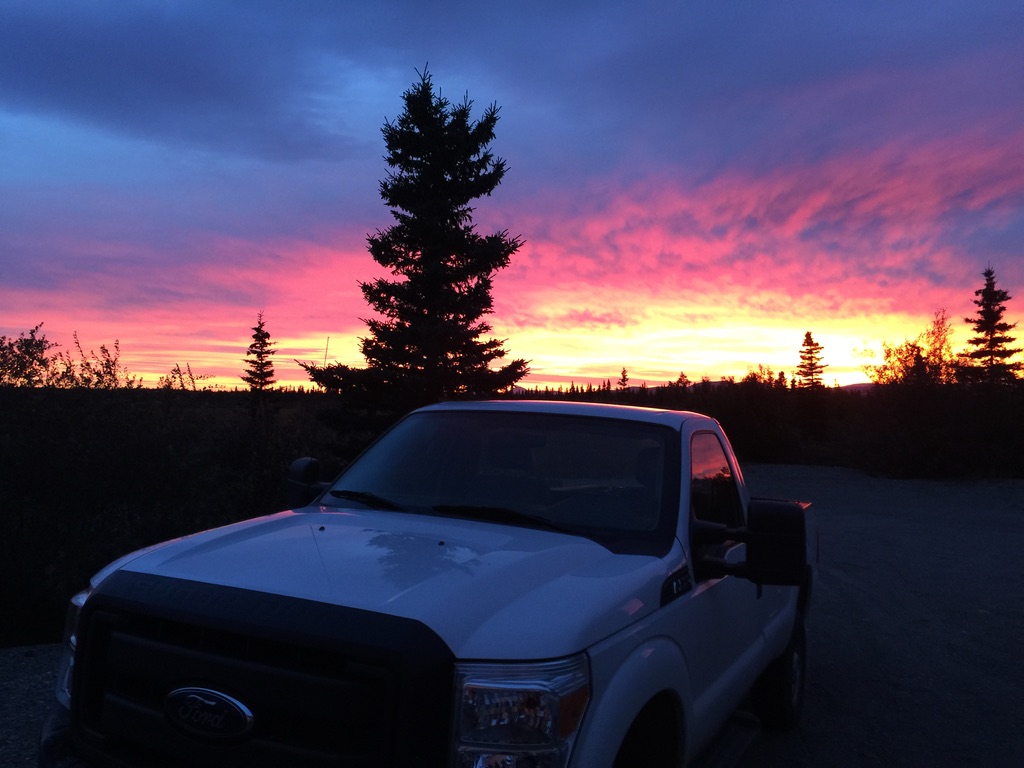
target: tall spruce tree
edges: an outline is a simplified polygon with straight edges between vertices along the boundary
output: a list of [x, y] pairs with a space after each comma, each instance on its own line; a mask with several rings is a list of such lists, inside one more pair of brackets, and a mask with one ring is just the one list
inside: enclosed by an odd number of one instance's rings
[[275, 372], [271, 356], [275, 353], [269, 332], [265, 328], [262, 310], [258, 315], [257, 323], [253, 328], [252, 341], [248, 347], [244, 361], [246, 365], [246, 371], [240, 378], [249, 385], [251, 391], [262, 391], [270, 388], [276, 381], [274, 377]]
[[800, 361], [797, 367], [795, 376], [798, 381], [798, 386], [802, 388], [817, 388], [823, 386], [822, 376], [827, 365], [822, 363], [823, 347], [813, 339], [812, 333], [808, 331], [805, 335], [799, 354]]
[[368, 237], [368, 250], [376, 262], [390, 270], [395, 279], [382, 278], [359, 284], [365, 299], [378, 316], [364, 320], [371, 334], [360, 341], [367, 368], [304, 365], [312, 380], [330, 390], [374, 392], [408, 404], [466, 396], [490, 395], [511, 387], [528, 373], [527, 362], [519, 359], [493, 369], [506, 355], [502, 340], [483, 338], [493, 330], [483, 317], [492, 312], [492, 278], [496, 271], [505, 267], [523, 242], [503, 231], [484, 236], [475, 232], [470, 202], [495, 190], [506, 172], [506, 164], [489, 150], [498, 118], [498, 106], [491, 104], [478, 122], [471, 121], [472, 101], [453, 104], [436, 92], [427, 70], [403, 95], [404, 111], [395, 122], [386, 121], [382, 131], [387, 151], [385, 159], [390, 170], [380, 185], [380, 195], [397, 223]]
[[1021, 348], [1009, 347], [1017, 338], [1007, 335], [1017, 324], [1005, 322], [1006, 302], [1012, 298], [1007, 291], [996, 287], [996, 277], [994, 268], [989, 266], [983, 271], [984, 285], [974, 292], [977, 298], [973, 302], [978, 308], [975, 317], [965, 317], [964, 321], [972, 326], [975, 336], [969, 339], [967, 357], [974, 362], [974, 368], [980, 369], [978, 377], [968, 376], [990, 382], [1004, 382], [1013, 381], [1023, 365], [1018, 361], [1011, 362], [1010, 358], [1021, 352]]

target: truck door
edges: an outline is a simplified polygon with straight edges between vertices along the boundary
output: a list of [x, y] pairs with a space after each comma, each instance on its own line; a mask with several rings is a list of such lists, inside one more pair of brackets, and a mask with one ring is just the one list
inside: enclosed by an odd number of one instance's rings
[[[762, 632], [770, 610], [759, 598], [759, 588], [749, 581], [732, 576], [712, 577], [702, 571], [701, 559], [710, 556], [736, 563], [745, 560], [745, 544], [733, 541], [695, 548], [691, 539], [690, 556], [695, 585], [688, 624], [681, 636], [689, 668], [696, 718], [712, 724], [729, 716], [752, 683], [750, 670], [755, 669], [761, 650]], [[723, 524], [731, 528], [743, 526], [745, 520], [745, 509], [736, 478], [718, 435], [711, 430], [692, 434], [690, 445], [690, 519]]]

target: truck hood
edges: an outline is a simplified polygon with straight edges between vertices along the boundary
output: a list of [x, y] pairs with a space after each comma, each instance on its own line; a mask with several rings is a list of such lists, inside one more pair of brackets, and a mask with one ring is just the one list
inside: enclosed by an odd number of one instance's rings
[[392, 512], [329, 509], [276, 514], [176, 540], [127, 562], [121, 569], [302, 598], [420, 620], [436, 632], [460, 659], [538, 659], [558, 657], [580, 651], [657, 609], [668, 570], [665, 561], [651, 556], [614, 554], [591, 540], [559, 533], [474, 521]]

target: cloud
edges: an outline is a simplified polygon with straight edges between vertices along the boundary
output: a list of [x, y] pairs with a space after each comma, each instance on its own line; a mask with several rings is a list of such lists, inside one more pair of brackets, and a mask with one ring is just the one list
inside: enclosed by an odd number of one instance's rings
[[734, 281], [756, 290], [782, 284], [796, 298], [817, 294], [823, 282], [899, 283], [926, 277], [943, 286], [963, 283], [964, 272], [956, 264], [972, 256], [956, 250], [967, 227], [985, 230], [1019, 226], [1024, 195], [1024, 154], [1013, 148], [1024, 145], [1024, 132], [993, 145], [983, 136], [909, 147], [894, 143], [871, 152], [838, 156], [814, 165], [794, 166], [757, 176], [734, 170], [700, 186], [661, 177], [624, 187], [612, 195], [582, 191], [569, 211], [559, 211], [557, 201], [547, 198], [521, 224], [530, 234], [526, 247], [524, 273], [563, 288], [571, 284], [612, 282], [620, 288], [641, 288], [654, 282], [659, 291], [699, 290]]
[[269, 11], [267, 6], [244, 7], [213, 1], [206, 3], [134, 3], [130, 5], [81, 3], [16, 3], [5, 6], [0, 22], [0, 94], [9, 106], [86, 122], [114, 133], [226, 153], [248, 153], [275, 160], [338, 159], [361, 148], [361, 143], [343, 135], [333, 121], [323, 119], [321, 105], [345, 94], [345, 69], [331, 71], [333, 82], [319, 68], [317, 40], [308, 27], [314, 19]]

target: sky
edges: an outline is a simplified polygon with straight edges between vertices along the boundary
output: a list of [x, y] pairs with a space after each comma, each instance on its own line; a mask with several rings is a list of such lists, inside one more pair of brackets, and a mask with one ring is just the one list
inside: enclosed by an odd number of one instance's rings
[[632, 384], [737, 377], [761, 366], [792, 375], [807, 330], [822, 345], [826, 384], [866, 382], [863, 365], [881, 362], [881, 345], [915, 338], [943, 308], [954, 322], [954, 348], [963, 349], [986, 265], [1011, 295], [1006, 319], [1024, 321], [1024, 5], [1018, 0], [849, 0], [556, 2], [176, 0], [3, 0], [0, 4], [0, 335], [14, 338], [43, 322], [42, 335], [74, 354], [74, 334], [86, 352], [119, 342], [121, 364], [152, 387], [177, 364], [220, 388], [242, 387], [245, 353], [259, 312], [275, 344], [276, 375], [281, 385], [310, 385], [295, 360], [363, 365], [359, 344], [369, 312], [358, 284], [386, 274], [367, 253], [366, 237], [394, 221], [378, 192], [387, 171], [381, 127], [402, 113], [402, 95], [427, 67], [442, 97], [501, 108], [493, 149], [509, 170], [494, 194], [477, 201], [474, 221], [481, 234], [505, 230], [525, 243], [494, 279], [492, 329], [512, 357], [530, 361], [527, 388], [616, 381], [624, 367]]

